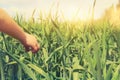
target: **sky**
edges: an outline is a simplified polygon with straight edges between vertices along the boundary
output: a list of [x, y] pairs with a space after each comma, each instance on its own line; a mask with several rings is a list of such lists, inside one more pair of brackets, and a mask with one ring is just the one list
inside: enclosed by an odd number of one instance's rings
[[[44, 16], [51, 12], [53, 16], [58, 10], [58, 13], [59, 17], [64, 18], [69, 20], [76, 19], [80, 19], [85, 20], [89, 18], [91, 14], [92, 10], [92, 8], [94, 0], [0, 0], [0, 8], [2, 8], [6, 10], [10, 16], [15, 16], [17, 12], [18, 13], [23, 15], [27, 18], [31, 17], [32, 14], [34, 10], [36, 10], [34, 16], [36, 18], [38, 18], [40, 14], [40, 12], [42, 12]], [[104, 13], [104, 11], [112, 5], [114, 5], [118, 4], [118, 0], [96, 0], [96, 4], [95, 8], [94, 17], [96, 19], [100, 18]]]

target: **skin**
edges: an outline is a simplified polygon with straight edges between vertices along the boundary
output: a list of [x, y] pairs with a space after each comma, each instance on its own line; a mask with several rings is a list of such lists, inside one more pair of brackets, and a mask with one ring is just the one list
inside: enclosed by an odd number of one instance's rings
[[2, 9], [0, 7], [0, 31], [9, 35], [20, 41], [23, 45], [25, 47], [26, 51], [32, 51], [32, 53], [34, 53], [38, 52], [39, 48], [40, 48], [38, 43], [35, 37], [25, 32], [24, 31], [10, 16]]

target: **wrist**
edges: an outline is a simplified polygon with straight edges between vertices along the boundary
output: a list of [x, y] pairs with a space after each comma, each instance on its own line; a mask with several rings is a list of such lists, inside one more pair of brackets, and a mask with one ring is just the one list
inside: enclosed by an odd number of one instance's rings
[[18, 36], [18, 40], [23, 44], [25, 43], [26, 39], [26, 33], [24, 31]]

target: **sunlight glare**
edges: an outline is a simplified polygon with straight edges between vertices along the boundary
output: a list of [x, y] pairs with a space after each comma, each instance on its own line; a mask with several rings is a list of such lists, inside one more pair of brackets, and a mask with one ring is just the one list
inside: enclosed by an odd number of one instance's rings
[[[59, 17], [61, 17], [61, 19], [63, 19], [63, 15], [66, 20], [86, 20], [90, 19], [92, 12], [93, 4], [94, 0], [37, 0], [33, 1], [33, 0], [26, 1], [20, 0], [21, 1], [17, 0], [6, 0], [8, 1], [4, 0], [1, 0], [0, 5], [0, 7], [4, 8], [10, 15], [14, 16], [15, 14], [15, 12], [19, 12], [21, 14], [25, 15], [29, 18], [31, 15], [34, 9], [36, 9], [36, 12], [41, 12], [40, 11], [44, 14], [43, 15], [48, 13], [49, 14], [51, 8], [54, 10], [52, 10], [53, 12], [51, 13], [55, 13], [56, 10], [59, 10]], [[94, 14], [94, 19], [97, 19], [101, 17], [106, 9], [108, 8], [113, 4], [119, 3], [118, 2], [118, 0], [96, 0], [96, 4]], [[39, 17], [39, 13], [38, 13], [34, 16], [36, 17]], [[56, 5], [58, 5], [57, 4], [59, 1], [59, 6], [53, 6]], [[59, 9], [57, 8], [59, 7]]]

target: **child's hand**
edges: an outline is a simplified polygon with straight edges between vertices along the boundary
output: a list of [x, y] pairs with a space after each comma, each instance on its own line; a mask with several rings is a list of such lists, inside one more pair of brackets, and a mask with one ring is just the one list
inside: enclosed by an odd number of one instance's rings
[[34, 53], [38, 52], [39, 48], [40, 48], [38, 43], [35, 37], [27, 33], [25, 33], [25, 39], [23, 39], [22, 43], [24, 46], [27, 52], [28, 51], [32, 51], [32, 53]]
[[31, 52], [36, 53], [39, 49], [39, 45], [35, 37], [25, 32], [24, 31], [10, 16], [2, 9], [0, 7], [0, 31], [5, 33], [19, 40], [24, 46], [27, 52], [28, 51], [33, 51]]

